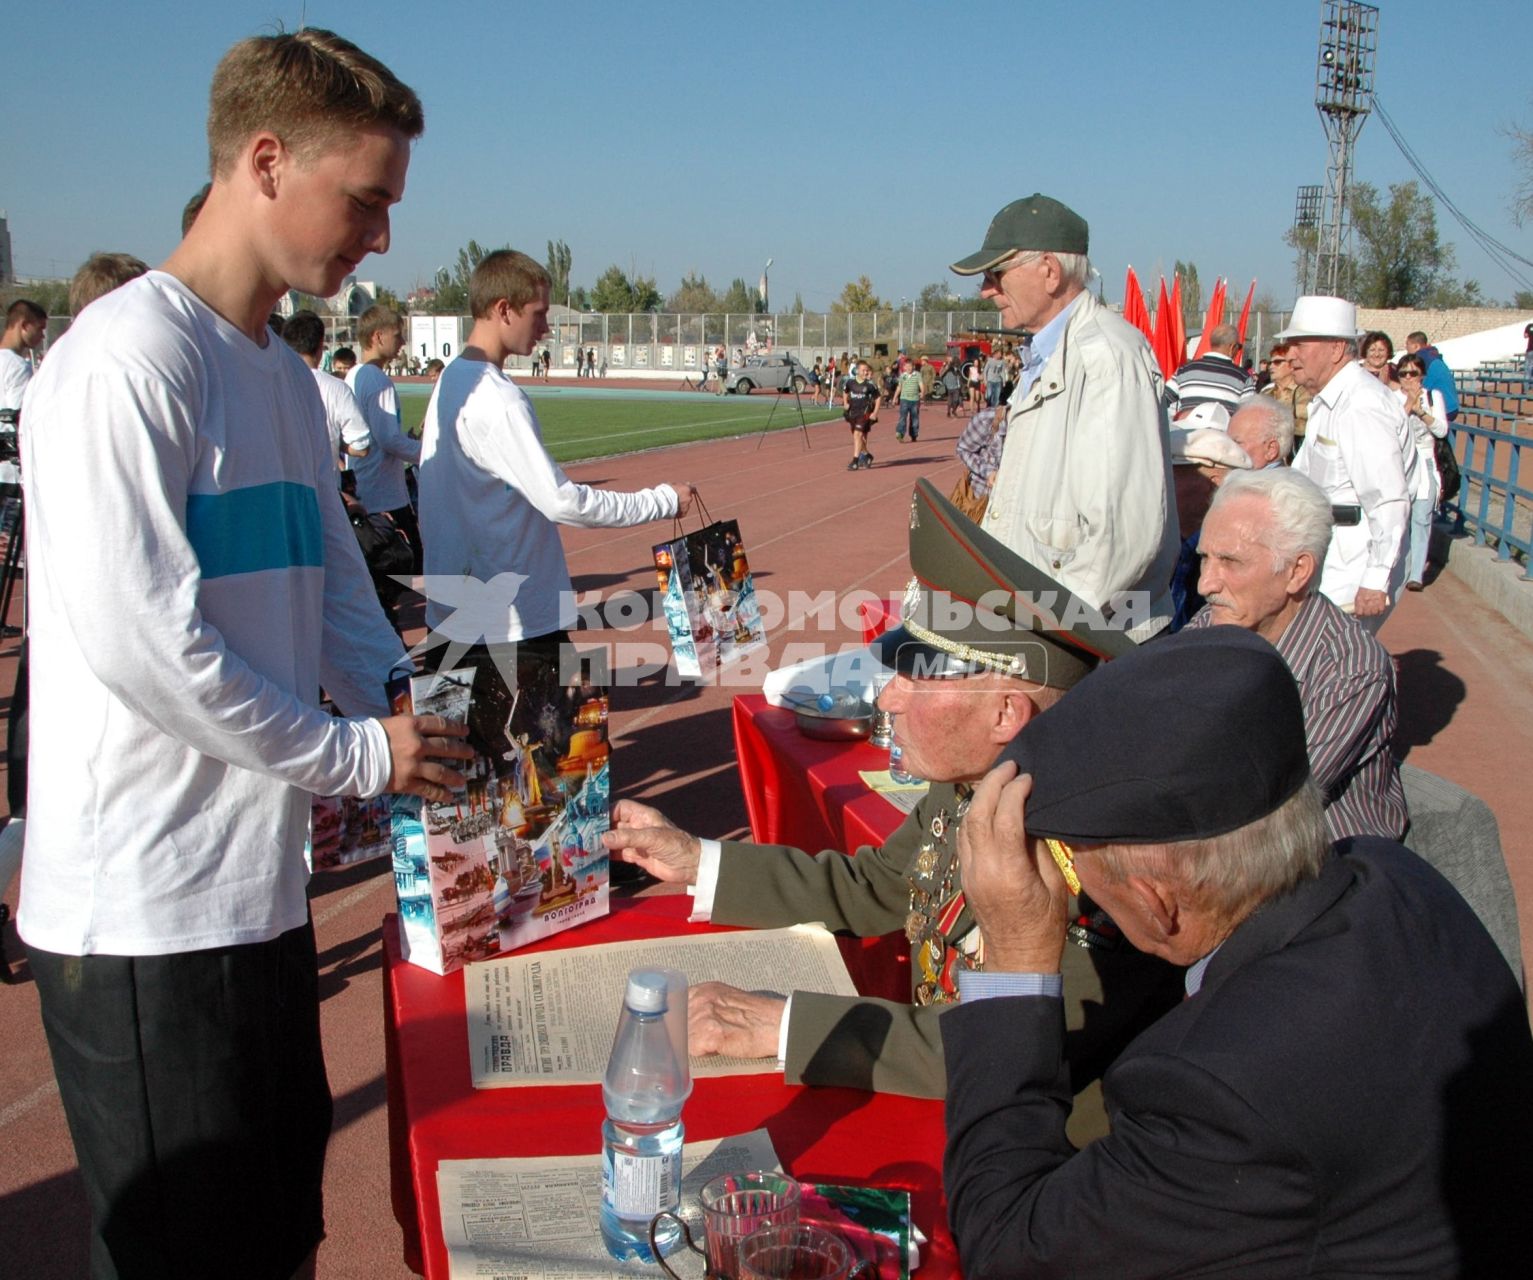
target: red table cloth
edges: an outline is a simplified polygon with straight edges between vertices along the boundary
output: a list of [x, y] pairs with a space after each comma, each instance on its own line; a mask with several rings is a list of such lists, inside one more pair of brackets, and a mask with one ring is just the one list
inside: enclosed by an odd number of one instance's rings
[[[599, 1084], [475, 1090], [471, 1085], [462, 971], [444, 978], [400, 960], [396, 917], [387, 916], [383, 926], [385, 1034], [393, 1208], [404, 1237], [405, 1260], [418, 1274], [444, 1279], [448, 1272], [435, 1175], [442, 1159], [592, 1154], [599, 1150], [603, 1108]], [[957, 1275], [956, 1255], [945, 1222], [940, 1173], [944, 1134], [941, 1102], [850, 1090], [786, 1086], [779, 1071], [756, 1075], [697, 1080], [683, 1115], [689, 1141], [766, 1128], [785, 1169], [802, 1180], [877, 1184], [910, 1190], [915, 1222], [931, 1241], [923, 1252], [922, 1278]], [[673, 935], [712, 926], [686, 924], [688, 895], [614, 901], [612, 915], [531, 946], [531, 951]]]

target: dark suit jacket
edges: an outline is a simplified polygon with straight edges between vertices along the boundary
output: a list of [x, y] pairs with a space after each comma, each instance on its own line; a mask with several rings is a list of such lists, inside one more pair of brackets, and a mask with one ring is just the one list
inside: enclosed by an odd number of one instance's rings
[[[909, 907], [912, 867], [937, 812], [957, 812], [954, 786], [934, 782], [915, 810], [881, 847], [861, 847], [853, 857], [832, 850], [813, 855], [787, 847], [724, 842], [712, 919], [722, 923], [768, 928], [818, 920], [832, 930], [868, 937], [902, 931]], [[795, 991], [790, 1013], [784, 1078], [789, 1082], [846, 1087], [941, 1098], [946, 1088], [939, 1018], [954, 1005], [916, 1005], [869, 998], [856, 999]], [[1074, 945], [1066, 946], [1068, 1044], [1077, 1090], [1098, 1078], [1119, 1047], [1174, 1001], [1180, 989], [1179, 971], [1125, 946], [1117, 952], [1090, 952]], [[946, 935], [952, 943], [973, 928], [973, 915], [966, 908]], [[948, 823], [948, 840], [956, 837], [957, 823]]]
[[1523, 1201], [1533, 1180], [1533, 1043], [1518, 986], [1487, 934], [1451, 886], [1415, 855], [1390, 841], [1343, 841], [1319, 878], [1268, 904], [1239, 927], [1215, 954], [1199, 991], [1132, 1042], [1104, 1077], [1112, 1134], [1076, 1154], [1063, 1137], [1070, 1096], [1061, 1059], [1059, 1001], [1015, 998], [961, 1004], [943, 1022], [950, 1085], [945, 1176], [953, 1230], [966, 1276], [1438, 1276], [1526, 1274], [1533, 1259], [1533, 1218]]

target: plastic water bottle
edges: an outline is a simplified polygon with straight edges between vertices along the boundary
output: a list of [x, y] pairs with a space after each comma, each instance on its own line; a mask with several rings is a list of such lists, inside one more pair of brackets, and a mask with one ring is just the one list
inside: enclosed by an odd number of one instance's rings
[[903, 766], [903, 749], [897, 741], [893, 739], [891, 722], [891, 733], [889, 767], [890, 778], [896, 784], [902, 786], [913, 786], [918, 785], [924, 780], [906, 771]]
[[[657, 1262], [649, 1242], [649, 1224], [657, 1213], [679, 1208], [683, 1135], [681, 1111], [692, 1086], [684, 1047], [679, 1053], [667, 1015], [671, 985], [664, 970], [635, 970], [629, 974], [624, 1004], [602, 1086], [607, 1118], [603, 1126], [603, 1179], [600, 1221], [603, 1240], [612, 1256], [622, 1261]], [[660, 1255], [666, 1256], [682, 1243], [678, 1221], [668, 1217], [657, 1234]], [[685, 1028], [684, 998], [679, 1011], [682, 1036]]]

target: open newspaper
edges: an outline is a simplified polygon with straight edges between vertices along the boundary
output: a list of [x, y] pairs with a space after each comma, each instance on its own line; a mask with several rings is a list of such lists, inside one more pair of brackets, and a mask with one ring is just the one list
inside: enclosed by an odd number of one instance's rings
[[[773, 990], [787, 993], [796, 990], [851, 996], [857, 994], [833, 936], [821, 925], [799, 925], [788, 928], [659, 938], [504, 957], [469, 966], [463, 972], [473, 1086], [483, 1088], [529, 1085], [600, 1083], [613, 1041], [628, 972], [637, 968], [667, 968], [684, 971], [690, 984], [717, 980], [745, 990], [759, 989], [762, 974], [770, 975]], [[693, 1077], [726, 1076], [774, 1071], [775, 1059], [692, 1058]]]
[[[449, 1259], [449, 1280], [594, 1280], [615, 1275], [659, 1276], [654, 1265], [619, 1263], [608, 1254], [600, 1236], [601, 1156], [587, 1156], [442, 1161], [436, 1173], [444, 1237]], [[682, 1212], [698, 1222], [697, 1196], [701, 1188], [716, 1175], [752, 1169], [780, 1170], [780, 1163], [765, 1129], [683, 1146]], [[703, 1259], [683, 1248], [669, 1260], [680, 1275], [703, 1277]]]

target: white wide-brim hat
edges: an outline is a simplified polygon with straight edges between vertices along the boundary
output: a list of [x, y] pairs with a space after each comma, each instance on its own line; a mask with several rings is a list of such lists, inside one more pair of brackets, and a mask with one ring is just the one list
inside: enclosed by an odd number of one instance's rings
[[1275, 336], [1275, 341], [1282, 342], [1303, 338], [1331, 338], [1355, 341], [1362, 335], [1357, 324], [1357, 311], [1354, 303], [1341, 298], [1319, 295], [1304, 295], [1297, 299], [1287, 328]]
[[1188, 430], [1172, 429], [1169, 433], [1169, 451], [1174, 465], [1216, 466], [1233, 469], [1250, 469], [1253, 463], [1242, 447], [1227, 435], [1227, 431], [1210, 428], [1195, 428]]

